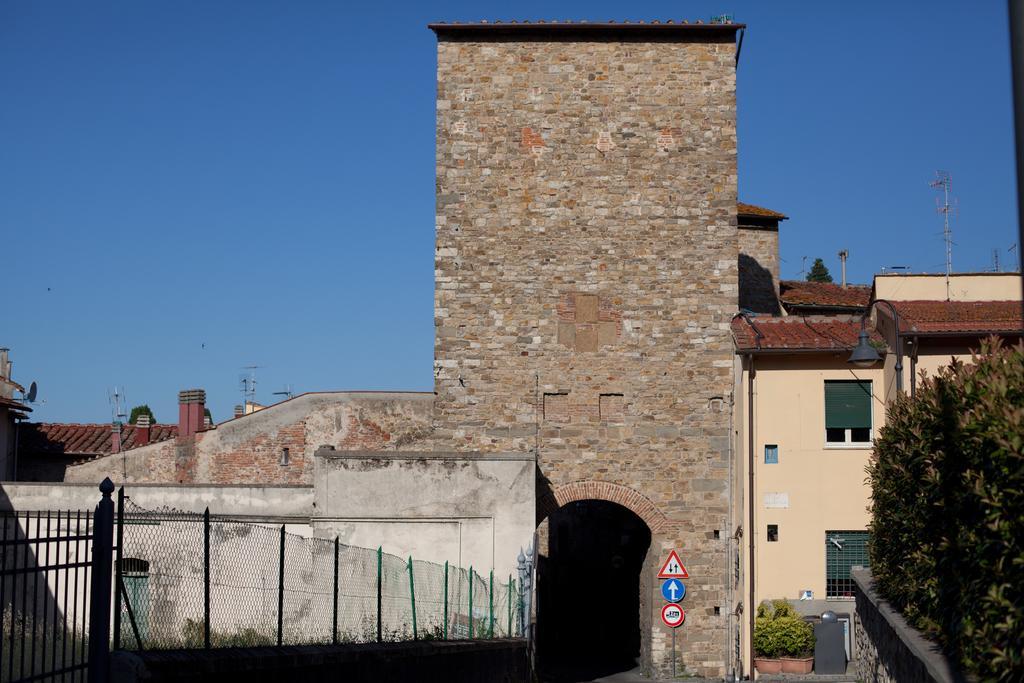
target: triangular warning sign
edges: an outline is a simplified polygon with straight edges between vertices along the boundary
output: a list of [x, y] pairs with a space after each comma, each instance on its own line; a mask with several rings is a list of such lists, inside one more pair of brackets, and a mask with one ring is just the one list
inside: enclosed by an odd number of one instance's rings
[[674, 549], [660, 569], [658, 576], [659, 579], [665, 579], [678, 578], [685, 579], [689, 578], [688, 572], [682, 563], [676, 551]]

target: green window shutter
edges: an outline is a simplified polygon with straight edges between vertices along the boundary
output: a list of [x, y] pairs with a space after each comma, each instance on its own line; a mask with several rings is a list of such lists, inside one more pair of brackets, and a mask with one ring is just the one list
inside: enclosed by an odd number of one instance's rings
[[859, 428], [871, 428], [871, 407], [872, 383], [868, 381], [825, 381], [825, 414], [826, 428], [854, 429]]

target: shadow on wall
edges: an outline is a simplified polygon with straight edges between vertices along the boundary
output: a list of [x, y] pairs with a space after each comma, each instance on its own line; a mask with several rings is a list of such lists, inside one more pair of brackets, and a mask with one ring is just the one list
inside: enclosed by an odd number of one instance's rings
[[739, 256], [739, 308], [762, 314], [777, 315], [781, 314], [778, 298], [776, 284], [771, 271], [764, 267], [754, 258], [742, 252]]

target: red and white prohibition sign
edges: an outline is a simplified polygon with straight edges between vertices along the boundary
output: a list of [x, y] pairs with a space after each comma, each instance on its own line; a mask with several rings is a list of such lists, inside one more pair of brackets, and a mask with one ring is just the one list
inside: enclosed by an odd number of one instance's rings
[[685, 611], [676, 604], [667, 604], [662, 608], [661, 617], [666, 626], [671, 628], [675, 628], [683, 624], [685, 620]]

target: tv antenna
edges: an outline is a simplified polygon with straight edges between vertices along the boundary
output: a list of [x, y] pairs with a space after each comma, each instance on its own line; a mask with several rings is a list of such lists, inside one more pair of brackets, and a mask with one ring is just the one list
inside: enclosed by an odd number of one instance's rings
[[126, 398], [123, 386], [119, 388], [116, 386], [108, 391], [108, 400], [111, 406], [112, 416], [112, 422], [121, 423], [126, 422], [128, 417], [125, 406], [126, 404]]
[[244, 373], [240, 377], [240, 387], [243, 397], [243, 407], [255, 402], [255, 396], [257, 381], [255, 372], [263, 366], [255, 365], [243, 366]]
[[952, 271], [952, 248], [953, 244], [950, 220], [950, 214], [956, 210], [955, 202], [952, 207], [950, 203], [951, 176], [947, 171], [937, 170], [936, 179], [930, 183], [931, 187], [942, 192], [941, 205], [937, 197], [937, 212], [943, 215], [943, 221], [944, 225], [943, 234], [946, 252], [946, 286], [947, 300], [950, 300], [950, 278]]
[[283, 390], [271, 393], [275, 396], [283, 396], [287, 399], [291, 399], [293, 396], [293, 392], [291, 384], [286, 384]]

